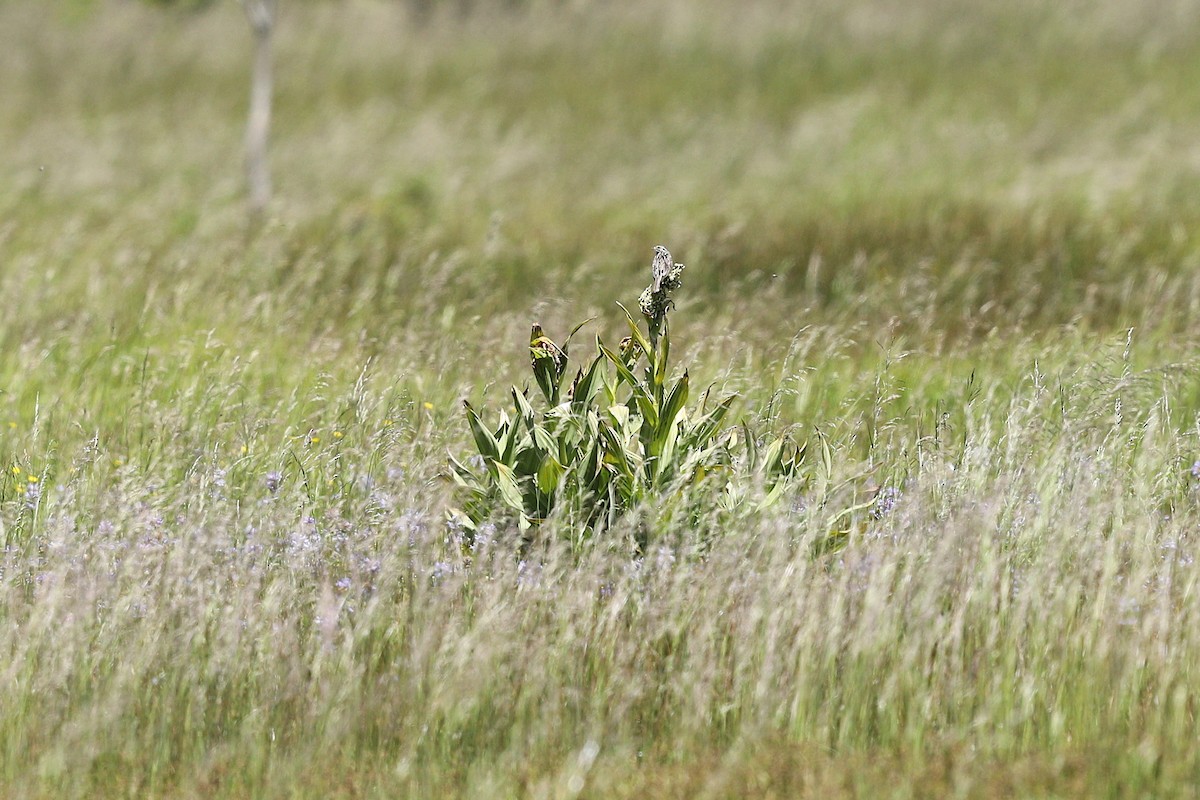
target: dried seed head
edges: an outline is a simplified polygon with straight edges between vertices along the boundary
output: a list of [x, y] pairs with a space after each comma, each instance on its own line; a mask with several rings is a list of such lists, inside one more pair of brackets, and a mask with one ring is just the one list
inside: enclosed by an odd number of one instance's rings
[[619, 344], [619, 352], [623, 360], [627, 362], [632, 358], [636, 351], [636, 344], [633, 338], [629, 336], [622, 338]]
[[544, 333], [540, 325], [535, 323], [532, 327], [530, 341], [530, 348], [531, 360], [536, 368], [539, 362], [544, 361], [551, 363], [559, 375], [567, 366], [567, 357], [565, 352]]

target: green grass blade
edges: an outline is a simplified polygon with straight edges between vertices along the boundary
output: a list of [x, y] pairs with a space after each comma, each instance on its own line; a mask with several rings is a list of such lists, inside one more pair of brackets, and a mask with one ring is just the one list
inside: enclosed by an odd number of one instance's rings
[[689, 432], [687, 438], [687, 449], [706, 447], [713, 437], [719, 430], [723, 420], [737, 396], [733, 395], [726, 398], [703, 418], [695, 424]]

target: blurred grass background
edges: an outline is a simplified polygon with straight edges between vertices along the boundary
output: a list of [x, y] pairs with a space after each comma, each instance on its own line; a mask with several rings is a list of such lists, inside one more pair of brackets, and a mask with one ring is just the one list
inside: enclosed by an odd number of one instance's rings
[[[14, 796], [434, 796], [572, 796], [568, 765], [597, 729], [606, 732], [591, 796], [802, 795], [1132, 796], [1187, 792], [1200, 761], [1194, 742], [1196, 578], [1160, 599], [1157, 553], [1182, 551], [1198, 512], [1188, 470], [1197, 451], [1200, 276], [1200, 2], [697, 0], [425, 5], [369, 0], [283, 2], [277, 33], [272, 209], [259, 227], [246, 222], [241, 155], [251, 38], [237, 4], [152, 5], [124, 0], [11, 0], [0, 5], [0, 446], [4, 574], [8, 707], [0, 722], [0, 780]], [[530, 321], [557, 337], [586, 316], [610, 340], [623, 335], [615, 301], [632, 302], [647, 280], [652, 245], [662, 243], [687, 265], [673, 334], [694, 376], [741, 393], [740, 415], [765, 428], [821, 429], [834, 445], [840, 474], [905, 487], [911, 510], [883, 526], [892, 537], [817, 566], [771, 548], [794, 519], [732, 519], [727, 549], [643, 595], [631, 576], [608, 582], [631, 609], [611, 618], [589, 595], [620, 562], [565, 568], [521, 604], [488, 582], [412, 583], [442, 557], [443, 458], [468, 442], [457, 400], [496, 402], [524, 375]], [[340, 574], [359, 577], [358, 557], [383, 560], [377, 598], [336, 631], [317, 622]], [[246, 555], [251, 530], [288, 542], [319, 529], [322, 559]], [[807, 583], [788, 597], [812, 616], [777, 619], [778, 598], [742, 573], [782, 587], [797, 568]], [[997, 611], [977, 599], [1022, 580], [1026, 595]], [[1126, 627], [1126, 588], [1144, 579], [1139, 628]], [[164, 554], [111, 555], [162, 537], [184, 543]], [[991, 529], [1018, 530], [1016, 543], [972, 538]], [[571, 694], [585, 678], [607, 687], [596, 699]], [[778, 632], [792, 636], [797, 653], [775, 657]], [[467, 649], [498, 672], [478, 681]], [[516, 583], [516, 565], [498, 558], [496, 576]], [[278, 504], [263, 477], [280, 472]], [[540, 722], [543, 700], [563, 713]]]
[[[622, 3], [432, 6], [421, 15], [402, 2], [289, 3], [278, 26], [276, 115], [271, 152], [278, 197], [264, 228], [250, 231], [243, 214], [241, 148], [250, 48], [245, 22], [229, 2], [204, 7], [64, 1], [5, 4], [0, 46], [0, 122], [8, 153], [0, 167], [0, 242], [8, 267], [0, 278], [8, 372], [44, 358], [40, 373], [90, 360], [106, 368], [124, 352], [169, 359], [175, 343], [202, 335], [237, 354], [264, 353], [256, 373], [289, 382], [291, 370], [401, 359], [432, 380], [458, 376], [446, 395], [522, 361], [522, 330], [535, 317], [551, 331], [597, 313], [612, 324], [614, 301], [636, 297], [653, 243], [666, 243], [690, 269], [679, 322], [700, 326], [682, 338], [715, 349], [710, 358], [779, 359], [799, 332], [821, 326], [869, 351], [879, 341], [942, 355], [948, 341], [969, 352], [993, 339], [1054, 339], [1065, 329], [1121, 338], [1128, 327], [1181, 354], [1190, 351], [1200, 287], [1197, 242], [1196, 8], [1187, 2], [1123, 3]], [[37, 394], [37, 380], [28, 390], [10, 389], [7, 398], [27, 415]]]
[[1119, 3], [755, 3], [548, 4], [507, 12], [485, 5], [463, 18], [444, 12], [419, 25], [401, 2], [295, 3], [284, 7], [279, 27], [277, 103], [272, 155], [279, 196], [271, 226], [252, 238], [242, 232], [240, 146], [250, 50], [244, 22], [230, 3], [193, 13], [126, 4], [9, 3], [4, 10], [5, 250], [15, 265], [51, 259], [50, 268], [10, 270], [3, 291], [31, 302], [9, 324], [25, 333], [62, 319], [126, 332], [151, 316], [195, 316], [197, 326], [295, 327], [301, 335], [368, 327], [381, 340], [455, 302], [527, 316], [544, 297], [606, 310], [620, 287], [640, 281], [649, 242], [662, 240], [695, 269], [689, 276], [692, 300], [735, 321], [745, 304], [768, 308], [772, 338], [814, 321], [894, 318], [906, 329], [970, 334], [1077, 323], [1105, 331], [1142, 324], [1185, 330], [1195, 302], [1198, 119], [1191, 5], [1162, 2], [1131, 9]]

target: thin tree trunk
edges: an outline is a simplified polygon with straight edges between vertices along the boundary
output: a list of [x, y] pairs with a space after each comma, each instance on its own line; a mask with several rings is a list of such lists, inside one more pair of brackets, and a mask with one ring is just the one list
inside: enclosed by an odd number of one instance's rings
[[271, 199], [271, 184], [268, 161], [268, 145], [271, 113], [273, 81], [271, 47], [277, 4], [276, 0], [243, 0], [243, 4], [253, 32], [255, 48], [246, 139], [246, 165], [250, 212], [256, 216], [264, 212]]

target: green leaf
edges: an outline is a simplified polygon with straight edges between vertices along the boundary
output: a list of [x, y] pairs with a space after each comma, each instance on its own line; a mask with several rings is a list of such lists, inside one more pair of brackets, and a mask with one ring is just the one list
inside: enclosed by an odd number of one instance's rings
[[611, 406], [607, 409], [608, 413], [613, 419], [617, 426], [617, 429], [621, 431], [623, 435], [627, 432], [629, 417], [629, 411], [628, 407], [622, 404], [617, 404]]
[[551, 403], [557, 406], [561, 379], [567, 365], [567, 354], [548, 337], [544, 335], [540, 325], [534, 324], [531, 329], [530, 346], [531, 362], [535, 378], [547, 399]]
[[659, 339], [657, 347], [653, 354], [653, 360], [651, 376], [656, 401], [661, 403], [663, 387], [665, 384], [668, 366], [670, 346], [669, 325], [666, 319], [663, 319], [663, 332]]
[[455, 522], [463, 527], [464, 529], [473, 533], [477, 531], [477, 527], [474, 520], [471, 519], [469, 515], [458, 509], [452, 507], [447, 510], [447, 519]]
[[833, 469], [833, 460], [831, 448], [828, 438], [818, 429], [817, 433], [820, 440], [822, 464], [825, 479], [828, 480], [832, 479]]
[[452, 478], [459, 484], [468, 488], [478, 488], [478, 479], [475, 473], [468, 468], [452, 455], [449, 458], [452, 468], [451, 473]]
[[794, 477], [804, 457], [807, 447], [807, 442], [802, 446], [798, 447], [790, 437], [784, 436], [777, 440], [779, 451], [767, 460], [767, 475], [773, 480], [789, 480]]
[[567, 353], [569, 345], [576, 333], [588, 324], [597, 318], [593, 316], [574, 326], [568, 335], [561, 348], [564, 354]]
[[619, 467], [621, 473], [631, 477], [634, 475], [634, 469], [630, 461], [630, 456], [614, 430], [608, 424], [601, 424], [599, 432], [603, 442], [606, 462]]
[[597, 476], [600, 471], [600, 463], [602, 458], [601, 451], [601, 443], [598, 437], [591, 439], [586, 452], [580, 462], [582, 467], [580, 474], [584, 485], [592, 485], [596, 480]]
[[818, 472], [819, 479], [816, 484], [815, 491], [819, 503], [824, 503], [828, 496], [832, 484], [833, 466], [832, 450], [828, 438], [818, 428], [816, 432], [820, 441], [821, 453], [821, 468]]
[[758, 445], [747, 423], [743, 421], [739, 426], [745, 445], [746, 459], [750, 469], [757, 469], [760, 463], [759, 458]]
[[557, 493], [565, 468], [552, 456], [546, 456], [538, 470], [536, 479], [538, 488], [544, 495], [552, 496]]
[[689, 376], [686, 369], [684, 373], [676, 382], [666, 400], [661, 412], [656, 434], [656, 439], [662, 439], [673, 425], [679, 413], [686, 403], [689, 392]]
[[540, 453], [549, 454], [558, 454], [561, 458], [562, 454], [560, 444], [551, 433], [542, 426], [535, 424], [532, 431], [532, 440], [535, 447]]
[[679, 438], [679, 425], [670, 425], [664, 435], [657, 440], [651, 477], [652, 481], [670, 480], [679, 471], [676, 463], [677, 453], [677, 445]]
[[827, 524], [830, 528], [837, 526], [842, 520], [853, 515], [871, 508], [874, 504], [874, 499], [848, 507], [830, 516], [829, 520]]
[[657, 427], [659, 416], [658, 411], [645, 387], [624, 364], [618, 356], [597, 340], [597, 345], [601, 352], [614, 366], [620, 378], [629, 385], [634, 398], [643, 417], [653, 427]]
[[571, 389], [571, 408], [577, 412], [591, 402], [597, 388], [596, 379], [597, 371], [604, 359], [604, 355], [598, 355], [592, 362], [586, 372], [582, 370], [578, 373]]
[[598, 348], [601, 354], [607, 358], [615, 367], [618, 375], [619, 381], [623, 381], [633, 387], [641, 388], [641, 383], [618, 356], [606, 347], [598, 337], [597, 342]]
[[524, 501], [515, 474], [511, 468], [497, 461], [492, 461], [495, 469], [497, 487], [504, 502], [514, 510], [524, 512]]
[[763, 455], [763, 462], [768, 476], [772, 474], [780, 460], [782, 456], [785, 441], [782, 437], [774, 440], [767, 448]]
[[523, 441], [525, 445], [516, 452], [510, 465], [518, 479], [522, 479], [535, 476], [545, 456], [545, 452], [533, 447], [529, 438], [525, 437]]
[[679, 423], [683, 421], [680, 414], [687, 400], [689, 383], [687, 372], [675, 384], [662, 408], [658, 424], [652, 427], [646, 426], [642, 433], [644, 447], [648, 456], [646, 467], [647, 479], [652, 482], [673, 473], [672, 463], [678, 435]]
[[780, 482], [770, 489], [758, 504], [758, 508], [765, 510], [777, 504], [782, 497], [787, 486], [785, 482]]
[[686, 445], [688, 449], [704, 447], [708, 444], [718, 431], [724, 418], [737, 395], [731, 395], [726, 398], [703, 418], [692, 427], [687, 436]]
[[649, 341], [641, 331], [639, 326], [625, 306], [618, 302], [618, 306], [621, 308], [625, 315], [632, 333], [633, 339], [648, 357], [651, 352], [651, 346]]
[[469, 425], [479, 451], [484, 458], [495, 461], [500, 455], [499, 445], [492, 433], [483, 425], [478, 415], [468, 402], [464, 400], [464, 405]]
[[550, 402], [554, 402], [554, 393], [555, 389], [552, 371], [544, 364], [536, 362], [533, 365], [534, 377], [545, 398]]
[[528, 430], [532, 433], [536, 419], [536, 413], [528, 401], [524, 393], [520, 391], [514, 386], [511, 390], [514, 401], [514, 405], [518, 418], [524, 421]]
[[520, 430], [519, 426], [509, 419], [506, 413], [502, 411], [501, 422], [495, 434], [500, 455], [499, 460], [503, 463], [510, 465], [513, 463], [513, 457], [516, 447]]

